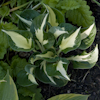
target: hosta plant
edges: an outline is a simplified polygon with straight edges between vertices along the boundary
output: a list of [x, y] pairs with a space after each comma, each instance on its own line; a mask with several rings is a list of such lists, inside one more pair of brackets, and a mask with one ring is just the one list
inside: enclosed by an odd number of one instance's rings
[[67, 73], [68, 68], [70, 63], [74, 64], [73, 65], [73, 68], [78, 69], [89, 69], [93, 67], [97, 61], [98, 59], [98, 45], [95, 46], [94, 50], [93, 50], [89, 53], [88, 54], [85, 50], [82, 54], [74, 55], [69, 55], [69, 51], [70, 52], [77, 49], [84, 50], [88, 48], [91, 46], [94, 40], [96, 33], [96, 28], [95, 23], [94, 23], [87, 28], [77, 27], [69, 23], [65, 23], [65, 19], [63, 15], [59, 10], [49, 6], [42, 3], [41, 5], [44, 7], [42, 10], [40, 9], [37, 10], [29, 9], [24, 10], [20, 15], [17, 15], [19, 19], [18, 26], [19, 30], [2, 30], [3, 32], [7, 34], [8, 41], [10, 46], [13, 50], [18, 51], [28, 52], [33, 51], [33, 53], [30, 57], [28, 61], [30, 63], [26, 65], [24, 69], [17, 73], [17, 83], [22, 86], [30, 86], [34, 84], [38, 84], [37, 80], [38, 80], [44, 83], [53, 85], [61, 87], [62, 86], [66, 85], [68, 81], [71, 81], [70, 77], [71, 75]]

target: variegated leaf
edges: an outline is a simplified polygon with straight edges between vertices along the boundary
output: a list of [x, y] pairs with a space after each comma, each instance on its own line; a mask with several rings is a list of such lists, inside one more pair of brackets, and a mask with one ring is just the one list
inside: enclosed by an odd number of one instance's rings
[[[77, 29], [77, 30], [66, 38], [67, 37], [63, 36], [61, 43], [59, 46], [60, 50], [59, 49], [60, 53], [62, 51], [65, 53], [72, 50], [76, 49], [80, 44], [80, 38], [77, 37], [79, 37], [80, 28]], [[78, 41], [77, 39], [78, 38]], [[76, 41], [77, 41], [77, 42], [76, 43]], [[68, 51], [68, 49], [69, 49], [69, 50]]]
[[98, 49], [98, 45], [96, 45], [95, 49], [89, 53], [88, 53], [81, 55], [74, 56], [67, 58], [67, 59], [72, 61], [73, 65], [74, 68], [77, 69], [88, 69], [93, 67], [97, 61], [98, 59], [98, 54], [99, 50]]
[[32, 44], [32, 38], [28, 39], [27, 39], [23, 36], [16, 32], [12, 31], [1, 30], [11, 37], [12, 40], [18, 48], [29, 49], [31, 48]]

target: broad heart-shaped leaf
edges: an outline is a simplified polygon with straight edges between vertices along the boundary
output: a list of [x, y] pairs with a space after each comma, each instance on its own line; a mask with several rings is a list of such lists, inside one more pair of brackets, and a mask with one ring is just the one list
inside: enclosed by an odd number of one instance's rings
[[42, 14], [40, 15], [34, 19], [30, 28], [30, 30], [33, 34], [33, 37], [35, 35], [39, 42], [43, 45], [44, 41], [45, 41], [44, 38], [44, 33], [43, 33], [45, 26], [48, 14], [44, 15], [46, 14]]
[[63, 51], [64, 53], [68, 53], [69, 51], [74, 50], [80, 46], [81, 40], [79, 32], [80, 34], [80, 28], [78, 28], [75, 32], [67, 34], [61, 35], [58, 41], [59, 48], [59, 52]]
[[90, 52], [91, 53], [87, 53], [85, 52], [84, 54], [70, 57], [66, 59], [73, 61], [72, 62], [73, 64], [73, 68], [78, 69], [89, 69], [93, 67], [96, 63], [98, 59], [98, 54], [99, 50], [98, 49], [98, 45], [96, 45], [95, 49]]
[[76, 9], [80, 7], [80, 5], [76, 0], [72, 1], [74, 0], [62, 0], [64, 1], [59, 1], [59, 3], [55, 6], [59, 9], [70, 10]]
[[[29, 9], [27, 9], [25, 10], [21, 13], [19, 17], [18, 28], [23, 30], [27, 30], [29, 28], [30, 30], [29, 25], [30, 24], [26, 23], [30, 21], [32, 24], [32, 20], [36, 17], [40, 15], [39, 14], [37, 11]], [[22, 16], [23, 19], [21, 19]], [[25, 19], [25, 20], [24, 21], [24, 19]]]
[[78, 8], [73, 10], [70, 10], [66, 11], [66, 18], [69, 18], [67, 19], [73, 23], [73, 24], [77, 24], [79, 26], [87, 27], [91, 25], [94, 21], [94, 17], [92, 16], [92, 12], [88, 10], [90, 10], [90, 7], [88, 6], [86, 1], [84, 0], [75, 0], [78, 2], [80, 3], [78, 4], [82, 5]]
[[89, 95], [76, 94], [59, 94], [61, 95], [57, 95], [48, 99], [49, 100], [87, 100], [89, 96]]
[[85, 50], [85, 49], [89, 48], [92, 44], [95, 38], [96, 32], [96, 27], [94, 23], [87, 29], [85, 30], [81, 33], [81, 40], [82, 38], [81, 45], [80, 44], [79, 49]]
[[[3, 100], [19, 100], [18, 97], [17, 90], [15, 84], [13, 80], [9, 74], [9, 72], [7, 72], [7, 74], [4, 78], [5, 82], [1, 82], [0, 85], [0, 99]], [[12, 95], [12, 93], [13, 93], [13, 94]]]
[[28, 74], [25, 70], [21, 70], [17, 75], [17, 82], [20, 86], [24, 86], [25, 87], [33, 85], [33, 84], [35, 84], [30, 81], [29, 72]]
[[3, 30], [3, 32], [4, 32], [8, 35], [8, 39], [10, 47], [14, 50], [17, 51], [23, 51], [27, 52], [33, 50], [34, 48], [34, 41], [32, 40], [32, 36], [31, 32], [22, 30], [11, 31], [7, 31]]

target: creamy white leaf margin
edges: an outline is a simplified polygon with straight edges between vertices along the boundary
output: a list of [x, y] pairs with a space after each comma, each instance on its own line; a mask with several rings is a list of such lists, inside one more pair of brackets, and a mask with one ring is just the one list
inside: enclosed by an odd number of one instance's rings
[[56, 84], [52, 77], [47, 74], [46, 69], [46, 61], [44, 60], [41, 64], [41, 68], [43, 66], [44, 71], [47, 76], [50, 80], [50, 81], [56, 85]]
[[57, 28], [59, 27], [55, 27], [55, 31], [54, 34], [55, 38], [58, 38], [61, 34], [68, 33], [68, 31], [65, 31], [64, 28], [59, 28], [61, 27]]
[[65, 62], [59, 61], [57, 65], [57, 66], [56, 70], [60, 72], [62, 75], [63, 76], [68, 80], [70, 81], [70, 79], [67, 75], [66, 71], [63, 66], [63, 64], [67, 64]]
[[33, 83], [37, 85], [38, 85], [38, 84], [35, 79], [35, 77], [31, 74], [29, 74], [28, 77], [29, 80]]
[[27, 39], [23, 36], [16, 32], [12, 31], [1, 30], [4, 32], [11, 37], [11, 38], [15, 44], [18, 48], [29, 49], [31, 48], [32, 44], [32, 38], [28, 39]]
[[31, 26], [32, 22], [28, 20], [25, 19], [17, 14], [16, 14], [20, 20], [30, 26]]
[[33, 69], [31, 66], [30, 71], [31, 72], [27, 73], [28, 77], [29, 80], [33, 83], [37, 85], [39, 84], [37, 83], [33, 74], [34, 67]]
[[96, 45], [95, 49], [89, 53], [84, 55], [81, 55], [73, 56], [66, 59], [69, 60], [80, 62], [83, 61], [91, 63], [93, 63], [97, 62], [98, 58], [99, 50], [98, 49], [98, 45]]
[[81, 28], [80, 26], [76, 31], [67, 38], [63, 37], [63, 38], [59, 47], [60, 48], [60, 52], [61, 51], [67, 48], [72, 47], [75, 45], [76, 37], [77, 37], [79, 32]]
[[41, 44], [44, 44], [43, 40], [44, 42], [43, 37], [43, 28], [46, 22], [46, 21], [48, 14], [46, 14], [46, 16], [44, 18], [40, 28], [36, 29], [35, 28], [35, 33], [37, 38]]
[[81, 33], [81, 40], [82, 40], [88, 37], [90, 34], [95, 24], [94, 22], [88, 29]]
[[55, 38], [58, 38], [61, 34], [68, 33], [67, 31], [59, 30], [57, 29], [54, 34]]

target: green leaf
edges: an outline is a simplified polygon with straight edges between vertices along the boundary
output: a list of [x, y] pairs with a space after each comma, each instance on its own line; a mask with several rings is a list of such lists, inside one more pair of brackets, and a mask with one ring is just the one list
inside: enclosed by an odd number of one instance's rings
[[[29, 100], [41, 100], [42, 98], [42, 96], [40, 92], [41, 92], [41, 89], [36, 86], [37, 85], [33, 85], [29, 87], [21, 87], [18, 89], [18, 93], [22, 94], [24, 97], [31, 97], [31, 99]], [[21, 100], [23, 100], [22, 98]]]
[[[0, 95], [0, 99], [5, 100], [18, 100], [18, 96], [16, 87], [13, 80], [7, 71], [7, 74], [4, 79], [6, 82], [4, 82], [0, 83], [0, 92], [1, 90]], [[12, 94], [13, 92], [13, 96]], [[9, 90], [9, 91], [8, 92], [8, 90]]]
[[63, 58], [59, 58], [59, 60], [58, 61], [53, 63], [53, 64], [51, 63], [47, 63], [46, 66], [46, 70], [48, 75], [51, 76], [60, 76], [66, 78], [68, 80], [70, 80], [67, 74], [67, 70], [69, 63], [69, 61]]
[[44, 83], [45, 83], [49, 84], [47, 83], [51, 84], [52, 84], [52, 83], [48, 77], [47, 76], [42, 67], [41, 70], [38, 66], [35, 70], [35, 75], [37, 79]]
[[73, 0], [75, 1], [71, 0], [62, 0], [64, 1], [59, 1], [59, 3], [55, 6], [59, 9], [70, 10], [76, 9], [80, 7], [80, 5], [77, 1]]
[[17, 10], [13, 12], [12, 12], [11, 16], [13, 17], [9, 20], [11, 21], [16, 24], [17, 24], [19, 19], [16, 15], [17, 13], [19, 16], [22, 11]]
[[25, 70], [21, 70], [17, 75], [17, 83], [21, 86], [25, 87], [33, 85], [33, 84], [30, 80], [28, 76], [30, 75], [28, 74], [27, 73]]
[[86, 95], [76, 94], [61, 94], [56, 96], [55, 96], [48, 99], [49, 100], [87, 100], [89, 96], [90, 95]]
[[25, 1], [21, 0], [17, 0], [17, 6], [23, 5], [24, 4], [29, 1], [32, 1], [30, 0], [23, 0]]
[[0, 59], [3, 59], [5, 54], [6, 54], [7, 48], [9, 47], [8, 42], [8, 41], [7, 37], [5, 33], [1, 31], [1, 29], [7, 29], [5, 30], [9, 29], [7, 30], [12, 29], [17, 29], [17, 28], [14, 24], [5, 22], [4, 24], [3, 22], [1, 23], [0, 24]]
[[4, 6], [0, 8], [0, 16], [5, 17], [3, 16], [8, 16], [10, 12], [10, 11], [9, 7], [5, 6]]
[[73, 33], [77, 28], [77, 27], [69, 23], [61, 23], [60, 25], [59, 23], [59, 27], [60, 27], [64, 30], [69, 32], [67, 33]]
[[91, 25], [94, 21], [94, 17], [92, 16], [92, 12], [90, 11], [90, 7], [88, 6], [86, 1], [84, 0], [76, 0], [77, 3], [78, 1], [81, 6], [79, 8], [72, 10], [68, 10], [66, 13], [66, 18], [69, 18], [67, 19], [73, 23], [73, 24], [77, 24], [79, 26], [87, 27]]
[[63, 26], [62, 28], [58, 27], [51, 27], [49, 30], [50, 33], [53, 33], [56, 39], [61, 35], [65, 33], [68, 34], [68, 31], [65, 31], [65, 28]]
[[20, 13], [18, 25], [19, 29], [27, 30], [27, 29], [31, 27], [29, 27], [30, 25], [29, 26], [27, 22], [30, 22], [30, 24], [33, 22], [31, 22], [35, 17], [39, 16], [39, 13], [37, 11], [29, 9], [24, 10], [21, 14]]
[[12, 9], [13, 7], [16, 3], [17, 0], [9, 0], [11, 1], [10, 5]]
[[[43, 45], [45, 40], [44, 40], [44, 27], [45, 27], [46, 22], [48, 14], [45, 15], [45, 14], [42, 14], [40, 15], [34, 19], [30, 29], [31, 32], [34, 33], [35, 36], [35, 35], [39, 42]], [[47, 42], [48, 42], [48, 39]], [[35, 32], [35, 33], [34, 32]]]
[[11, 63], [11, 67], [13, 70], [13, 75], [16, 77], [18, 73], [22, 70], [24, 70], [25, 66], [29, 63], [26, 61], [26, 59], [19, 58], [18, 56], [14, 56], [12, 59]]
[[58, 26], [58, 22], [57, 22], [55, 13], [54, 12], [50, 7], [46, 5], [46, 6], [49, 11], [49, 16], [48, 21], [51, 25], [52, 26]]
[[49, 33], [44, 32], [43, 40], [44, 38], [43, 44], [44, 48], [49, 49], [53, 46], [55, 42], [55, 38], [53, 34], [48, 32]]
[[56, 51], [52, 49], [49, 49], [45, 51], [46, 52], [36, 54], [34, 57], [36, 58], [32, 60], [34, 61], [31, 62], [38, 60], [42, 59], [40, 60], [46, 60], [48, 62], [55, 62], [59, 60], [59, 58], [56, 54]]
[[96, 27], [94, 23], [90, 26], [90, 27], [81, 33], [81, 41], [82, 39], [81, 44], [79, 48], [80, 49], [84, 50], [90, 47], [94, 41], [96, 34], [97, 30], [96, 32]]
[[0, 80], [4, 78], [7, 72], [8, 69], [10, 73], [11, 76], [12, 74], [12, 70], [10, 66], [6, 63], [2, 61], [0, 61]]
[[0, 59], [3, 59], [5, 54], [6, 54], [6, 48], [4, 46], [0, 45]]
[[8, 35], [9, 44], [12, 49], [18, 51], [23, 51], [27, 52], [32, 50], [34, 47], [34, 43], [32, 39], [32, 35], [29, 31], [19, 30], [13, 31], [9, 31], [1, 30], [4, 32]]
[[89, 53], [82, 54], [80, 55], [74, 56], [67, 58], [67, 59], [72, 61], [73, 65], [74, 68], [77, 69], [89, 69], [93, 67], [96, 63], [98, 59], [98, 51], [99, 53], [98, 49], [98, 45], [97, 44], [94, 50], [93, 50]]
[[28, 79], [33, 83], [37, 85], [39, 84], [37, 83], [34, 75], [34, 70], [36, 66], [29, 64], [25, 66], [25, 71], [26, 71], [28, 75]]
[[60, 23], [65, 23], [65, 18], [61, 11], [53, 7], [51, 7], [54, 12], [56, 16], [57, 21], [60, 25]]
[[32, 98], [28, 96], [25, 96], [25, 97], [20, 94], [17, 96], [19, 96], [19, 100], [32, 100]]
[[64, 67], [64, 64], [67, 65], [67, 68], [69, 63], [68, 61], [64, 62], [61, 60], [57, 63], [57, 65], [56, 70], [60, 72], [62, 76], [68, 80], [69, 82], [70, 80]]
[[59, 1], [60, 0], [42, 0], [42, 2], [52, 7], [55, 7], [56, 5]]

